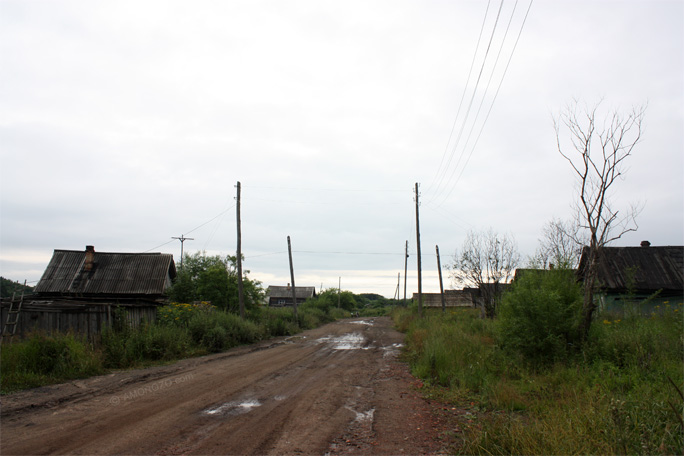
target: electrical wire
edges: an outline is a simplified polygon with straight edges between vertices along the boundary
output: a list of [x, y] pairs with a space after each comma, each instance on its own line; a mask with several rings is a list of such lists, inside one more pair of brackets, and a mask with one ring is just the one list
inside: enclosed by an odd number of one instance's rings
[[[489, 40], [478, 75], [467, 109], [460, 127], [459, 132], [443, 174], [437, 185], [436, 193], [439, 194], [441, 189], [444, 178], [449, 170], [467, 123], [469, 118], [470, 112], [476, 96], [478, 87], [487, 62], [487, 58], [489, 54], [503, 6], [505, 0], [501, 0]], [[457, 169], [463, 156], [463, 151], [459, 156], [456, 166]], [[477, 120], [475, 119], [473, 123]]]
[[530, 0], [530, 3], [524, 17], [517, 37], [498, 86], [489, 109], [483, 122], [477, 137], [471, 149], [463, 168], [457, 178], [453, 183], [449, 191], [446, 196], [439, 205], [441, 206], [450, 196], [453, 192], [457, 184], [460, 180], [464, 172], [466, 167], [470, 160], [481, 135], [485, 125], [490, 115], [508, 69], [512, 60], [515, 50], [516, 49], [531, 8], [533, 0]]
[[470, 81], [471, 76], [474, 68], [477, 55], [481, 40], [484, 30], [489, 9], [492, 0], [488, 0], [488, 1], [478, 38], [465, 85], [461, 97], [457, 111], [444, 152], [443, 152], [437, 172], [428, 186], [425, 192], [429, 192], [440, 174], [445, 158], [447, 155], [456, 126]]

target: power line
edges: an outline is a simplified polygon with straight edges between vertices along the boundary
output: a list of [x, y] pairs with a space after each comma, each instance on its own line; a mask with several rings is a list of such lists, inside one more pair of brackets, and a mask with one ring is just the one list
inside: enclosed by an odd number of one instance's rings
[[471, 149], [463, 168], [456, 179], [451, 186], [450, 190], [440, 204], [440, 207], [449, 198], [463, 174], [467, 165], [470, 160], [481, 135], [485, 125], [490, 115], [499, 92], [517, 46], [530, 11], [533, 1], [534, 0], [530, 0], [530, 4], [528, 6], [515, 42], [512, 50], [494, 96], [491, 104], [483, 122], [477, 137]]
[[[456, 165], [450, 175], [448, 181], [452, 181], [454, 176], [458, 170], [461, 162], [472, 136], [474, 130], [477, 124], [477, 120], [479, 116], [492, 80], [494, 75], [502, 52], [504, 48], [507, 36], [518, 4], [518, 0], [516, 0], [512, 11], [497, 54], [479, 104], [473, 121], [471, 125], [460, 155]], [[468, 158], [462, 169], [464, 169], [470, 159]], [[484, 128], [487, 118], [482, 124], [482, 128]], [[491, 37], [493, 40], [494, 34], [494, 29]], [[499, 13], [502, 12], [500, 8]], [[484, 61], [483, 63], [483, 70], [484, 68]], [[503, 7], [503, 1], [501, 5]], [[490, 39], [490, 45], [492, 40]]]
[[400, 193], [406, 191], [402, 189], [372, 188], [360, 188], [357, 186], [354, 188], [336, 188], [314, 187], [291, 187], [269, 186], [243, 185], [243, 188], [265, 189], [274, 190], [280, 190], [313, 191], [322, 191], [348, 193], [353, 192], [359, 193], [374, 192], [381, 192]]
[[[501, 1], [495, 20], [479, 73], [465, 114], [459, 132], [457, 139], [453, 147], [448, 161], [441, 178], [438, 182], [436, 192], [439, 193], [446, 174], [447, 173], [460, 142], [463, 132], [468, 121], [469, 115], [475, 98], [477, 94], [477, 90], [487, 62], [487, 58], [493, 41], [503, 5], [503, 0]], [[458, 168], [463, 155], [462, 152], [455, 167]], [[476, 118], [473, 123], [477, 120]]]
[[[484, 91], [467, 137], [455, 166], [451, 168], [451, 161], [458, 147], [470, 113], [478, 85], [486, 64], [487, 54], [483, 61], [477, 83], [472, 96], [456, 143], [453, 147], [452, 154], [447, 165], [442, 171], [441, 178], [434, 193], [428, 203], [429, 204], [439, 200], [438, 206], [443, 205], [452, 193], [471, 159], [475, 148], [482, 134], [485, 125], [490, 115], [515, 51], [531, 8], [533, 0], [529, 4], [522, 22], [521, 26], [498, 85], [486, 115], [480, 126], [474, 142], [467, 155], [465, 155], [472, 136], [476, 129], [477, 122], [499, 61], [507, 40], [508, 34], [517, 8], [518, 0], [516, 0], [512, 11], [495, 60]], [[487, 53], [491, 46], [503, 4], [502, 0], [491, 35]], [[444, 180], [450, 168], [452, 171], [447, 181]], [[457, 172], [459, 172], [458, 177], [454, 180]], [[465, 162], [462, 161], [465, 156]]]
[[488, 2], [478, 38], [465, 85], [461, 97], [457, 111], [448, 140], [437, 171], [431, 182], [426, 190], [426, 193], [430, 191], [433, 185], [440, 174], [444, 160], [448, 152], [456, 125], [458, 120], [468, 87], [473, 70], [485, 25], [491, 1], [489, 0]]
[[230, 210], [235, 207], [235, 203], [228, 208], [217, 215], [211, 219], [192, 229], [186, 232], [186, 234], [189, 234], [206, 225], [226, 213]]

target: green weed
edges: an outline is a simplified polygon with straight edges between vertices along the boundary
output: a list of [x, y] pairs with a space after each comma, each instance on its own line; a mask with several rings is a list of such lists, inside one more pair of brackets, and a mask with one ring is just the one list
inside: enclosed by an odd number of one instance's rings
[[60, 381], [96, 375], [104, 372], [101, 355], [97, 352], [87, 340], [68, 334], [49, 335], [42, 333], [33, 333], [22, 341], [2, 345], [0, 352], [2, 367], [0, 371], [0, 388], [3, 394], [16, 390], [40, 386]]
[[462, 445], [453, 451], [460, 454], [683, 454], [684, 373], [682, 369], [684, 346], [681, 320], [676, 312], [646, 318], [632, 317], [620, 320], [601, 315], [593, 325], [589, 340], [582, 349], [571, 352], [563, 359], [547, 360], [543, 365], [528, 362], [530, 353], [500, 346], [499, 323], [477, 319], [472, 311], [456, 311], [444, 316], [428, 313], [421, 319], [406, 309], [396, 309], [393, 314], [396, 326], [406, 330], [406, 359], [410, 362], [413, 373], [427, 383], [446, 387], [455, 405], [463, 406], [463, 399], [476, 400], [483, 411], [476, 426], [463, 426]]

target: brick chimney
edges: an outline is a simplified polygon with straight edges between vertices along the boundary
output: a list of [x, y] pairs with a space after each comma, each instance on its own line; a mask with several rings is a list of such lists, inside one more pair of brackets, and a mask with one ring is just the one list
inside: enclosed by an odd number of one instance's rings
[[94, 246], [90, 245], [87, 245], [85, 251], [85, 255], [84, 270], [86, 271], [90, 271], [93, 269], [95, 250], [94, 251]]
[[643, 247], [649, 247], [651, 245], [649, 241], [645, 240], [643, 241], [641, 241], [640, 246]]

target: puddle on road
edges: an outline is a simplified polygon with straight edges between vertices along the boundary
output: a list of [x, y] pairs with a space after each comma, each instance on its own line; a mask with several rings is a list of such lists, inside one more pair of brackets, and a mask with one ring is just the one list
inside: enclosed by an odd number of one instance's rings
[[351, 333], [336, 337], [330, 336], [323, 337], [318, 339], [317, 342], [320, 343], [326, 342], [332, 344], [332, 349], [337, 350], [343, 350], [366, 349], [363, 346], [365, 339], [360, 333]]
[[403, 344], [399, 343], [395, 343], [389, 346], [383, 346], [382, 349], [384, 351], [383, 356], [383, 358], [386, 357], [394, 356], [398, 354], [401, 347], [403, 347]]
[[365, 412], [355, 412], [356, 414], [355, 421], [362, 422], [371, 421], [373, 420], [375, 408], [373, 408]]
[[238, 415], [250, 412], [254, 408], [262, 405], [257, 399], [251, 399], [243, 402], [233, 401], [223, 404], [217, 407], [205, 410], [203, 413], [214, 416], [221, 415], [221, 416], [230, 415]]
[[358, 324], [372, 326], [374, 325], [374, 321], [372, 320], [358, 320], [360, 321], [355, 321], [349, 322], [353, 324]]
[[372, 421], [374, 416], [375, 408], [372, 408], [365, 412], [358, 412], [352, 408], [348, 406], [344, 407], [346, 408], [355, 414], [355, 418], [354, 421], [362, 423], [365, 422]]

